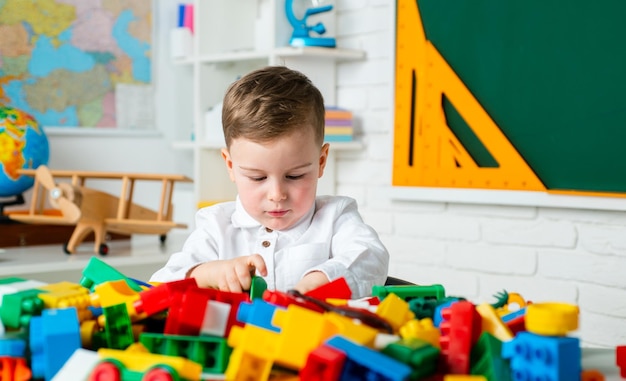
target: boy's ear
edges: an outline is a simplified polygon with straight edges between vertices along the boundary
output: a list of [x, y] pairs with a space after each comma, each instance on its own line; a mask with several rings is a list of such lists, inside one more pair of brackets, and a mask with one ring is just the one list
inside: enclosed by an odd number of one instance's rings
[[318, 178], [323, 176], [324, 171], [325, 167], [327, 163], [329, 151], [329, 143], [324, 143], [321, 149], [319, 160], [319, 169]]
[[230, 179], [234, 182], [234, 176], [232, 168], [233, 164], [231, 159], [230, 154], [227, 148], [222, 148], [221, 151], [221, 155], [224, 160], [225, 163], [229, 174]]

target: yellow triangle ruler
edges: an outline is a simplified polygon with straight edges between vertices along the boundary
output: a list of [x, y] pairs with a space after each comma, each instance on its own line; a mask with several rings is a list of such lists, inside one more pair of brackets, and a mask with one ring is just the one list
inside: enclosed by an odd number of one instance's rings
[[[546, 191], [544, 185], [434, 46], [425, 37], [420, 15], [416, 0], [397, 0], [395, 123], [393, 185], [402, 186], [421, 186]], [[479, 167], [447, 124], [443, 108], [444, 96], [449, 100], [473, 132], [497, 163], [497, 167]]]

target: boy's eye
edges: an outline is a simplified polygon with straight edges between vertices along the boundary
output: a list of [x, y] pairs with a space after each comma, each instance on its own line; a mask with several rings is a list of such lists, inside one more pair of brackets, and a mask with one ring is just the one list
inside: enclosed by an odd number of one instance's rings
[[258, 182], [262, 181], [266, 179], [266, 177], [250, 177], [251, 180], [257, 182]]
[[291, 180], [296, 180], [301, 178], [305, 175], [289, 175], [285, 177], [288, 179]]

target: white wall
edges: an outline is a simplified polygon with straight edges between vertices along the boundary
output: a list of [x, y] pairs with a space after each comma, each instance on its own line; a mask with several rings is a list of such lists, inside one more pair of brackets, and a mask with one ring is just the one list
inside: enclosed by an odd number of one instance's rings
[[519, 293], [527, 299], [535, 302], [554, 301], [578, 304], [581, 310], [580, 329], [575, 333], [587, 345], [613, 346], [626, 343], [626, 236], [626, 213], [588, 210], [461, 204], [437, 202], [401, 202], [392, 200], [389, 195], [392, 164], [395, 19], [395, 0], [338, 0], [338, 42], [340, 46], [366, 49], [368, 59], [364, 62], [341, 64], [338, 75], [338, 103], [355, 111], [366, 146], [363, 152], [341, 153], [338, 168], [338, 192], [357, 198], [366, 221], [377, 229], [391, 254], [390, 274], [422, 284], [443, 284], [448, 295], [463, 296], [477, 303], [495, 301], [492, 295], [502, 290]]

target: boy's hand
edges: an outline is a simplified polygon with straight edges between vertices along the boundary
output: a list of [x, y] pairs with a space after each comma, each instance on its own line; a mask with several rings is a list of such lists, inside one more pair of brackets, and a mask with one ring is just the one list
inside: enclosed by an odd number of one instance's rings
[[195, 278], [200, 287], [215, 288], [221, 291], [234, 292], [242, 292], [250, 289], [252, 277], [257, 269], [262, 277], [267, 275], [266, 265], [262, 257], [258, 254], [253, 254], [248, 256], [240, 257], [228, 260], [219, 260], [204, 263], [194, 268], [190, 271], [189, 276]]
[[307, 274], [299, 281], [295, 287], [296, 290], [303, 294], [314, 289], [319, 287], [325, 284], [329, 283], [329, 280], [323, 272], [319, 271], [314, 271]]

